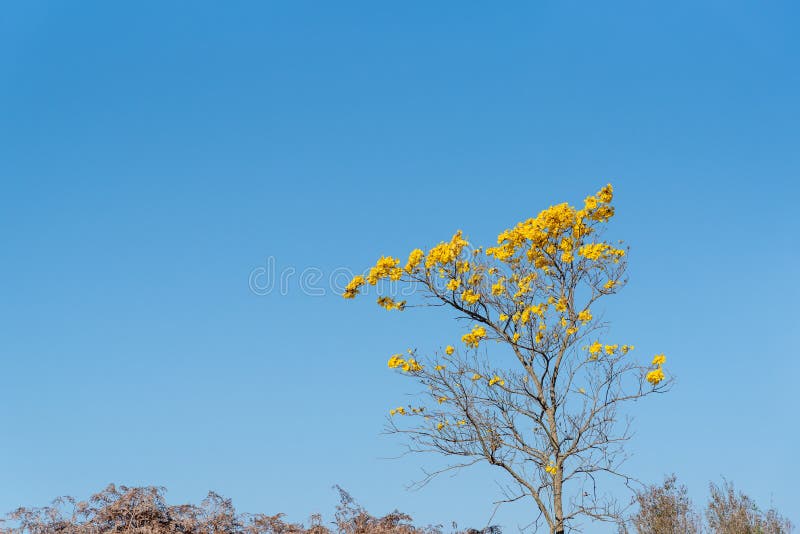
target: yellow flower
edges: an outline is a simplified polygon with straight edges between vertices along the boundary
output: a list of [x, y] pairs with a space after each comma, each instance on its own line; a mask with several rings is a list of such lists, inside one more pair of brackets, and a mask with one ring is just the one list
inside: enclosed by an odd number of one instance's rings
[[448, 283], [446, 287], [448, 290], [453, 291], [457, 290], [460, 286], [461, 282], [460, 279], [451, 279]]
[[567, 307], [566, 305], [566, 301], [564, 298], [560, 298], [557, 303], [554, 309], [558, 312], [562, 312], [566, 311]]
[[460, 420], [456, 423], [460, 426], [466, 425], [466, 421], [464, 420]]
[[602, 188], [596, 195], [599, 201], [606, 204], [611, 202], [613, 198], [613, 188], [611, 184], [608, 184]]
[[380, 297], [376, 300], [379, 305], [387, 310], [396, 310], [403, 311], [405, 307], [406, 301], [395, 301], [390, 297]]
[[617, 283], [618, 282], [616, 282], [612, 280], [608, 280], [604, 285], [603, 288], [606, 290], [610, 290], [614, 288]]
[[499, 317], [500, 322], [508, 320], [509, 316], [506, 314], [500, 314]]
[[535, 341], [537, 343], [541, 343], [543, 339], [543, 332], [541, 331], [536, 332]]
[[403, 270], [396, 266], [399, 264], [399, 260], [390, 256], [382, 257], [377, 262], [375, 266], [370, 269], [367, 279], [370, 285], [376, 285], [378, 281], [384, 278], [389, 278], [392, 280], [399, 280], [402, 276]]
[[607, 251], [611, 248], [608, 244], [604, 243], [591, 243], [581, 246], [578, 251], [578, 254], [588, 259], [593, 260], [598, 260], [604, 257]]
[[445, 366], [443, 365], [436, 365], [434, 368], [435, 371], [440, 371], [445, 369]]
[[445, 353], [448, 355], [452, 355], [453, 354], [455, 349], [454, 348], [452, 345], [447, 345], [445, 349]]
[[449, 243], [443, 242], [431, 249], [425, 259], [425, 265], [428, 270], [437, 265], [447, 264], [456, 260], [462, 252], [463, 248], [469, 244], [467, 241], [462, 238], [462, 233], [459, 229], [454, 235]]
[[422, 370], [422, 367], [414, 358], [409, 358], [402, 367], [404, 372], [417, 372]]
[[618, 344], [613, 344], [615, 345], [605, 345], [604, 349], [606, 354], [609, 355], [613, 355], [614, 353], [618, 348]]
[[578, 392], [582, 394], [585, 394], [585, 389], [583, 388], [579, 388]]
[[438, 403], [441, 404], [447, 401], [448, 399], [448, 397], [444, 396], [440, 396], [442, 397], [438, 397], [437, 400]]
[[480, 374], [476, 373], [475, 372], [471, 378], [474, 381], [476, 381], [482, 378], [482, 377]]
[[422, 260], [424, 256], [424, 252], [420, 249], [414, 249], [409, 255], [407, 263], [405, 267], [405, 272], [409, 273], [413, 272], [418, 267]]
[[396, 414], [401, 415], [406, 415], [406, 410], [402, 407], [397, 407], [397, 408], [390, 410], [390, 415], [393, 416]]
[[553, 476], [558, 472], [558, 468], [550, 462], [545, 468], [546, 472]]
[[647, 373], [646, 380], [655, 386], [662, 381], [665, 377], [665, 375], [662, 368], [659, 366], [658, 368]]
[[486, 337], [486, 331], [484, 327], [475, 325], [472, 330], [472, 331], [462, 336], [462, 341], [468, 346], [475, 348], [477, 348], [480, 342], [480, 340]]
[[653, 357], [652, 364], [655, 365], [662, 365], [665, 363], [666, 359], [664, 354], [662, 353], [663, 354], [658, 354]]
[[517, 342], [520, 338], [520, 333], [518, 332], [512, 336], [514, 342]]
[[405, 361], [401, 356], [400, 354], [396, 354], [392, 356], [391, 357], [388, 362], [388, 367], [391, 368], [396, 368], [405, 365]]
[[590, 311], [590, 310], [587, 309], [580, 312], [577, 317], [579, 321], [586, 322], [587, 322], [591, 321], [593, 317]]
[[351, 299], [355, 297], [359, 292], [359, 288], [365, 284], [365, 278], [361, 275], [356, 275], [347, 285], [343, 294], [343, 297], [347, 299]]
[[436, 428], [441, 431], [444, 427], [445, 426], [443, 422], [438, 422]]
[[493, 295], [501, 295], [505, 293], [506, 292], [506, 288], [504, 284], [504, 279], [501, 279], [491, 286], [491, 290]]
[[466, 302], [467, 304], [472, 305], [476, 303], [480, 300], [480, 295], [471, 289], [468, 289], [463, 292], [461, 296], [462, 300]]
[[505, 381], [495, 374], [494, 376], [489, 382], [489, 386], [494, 386], [492, 385], [498, 384], [501, 386], [505, 386]]

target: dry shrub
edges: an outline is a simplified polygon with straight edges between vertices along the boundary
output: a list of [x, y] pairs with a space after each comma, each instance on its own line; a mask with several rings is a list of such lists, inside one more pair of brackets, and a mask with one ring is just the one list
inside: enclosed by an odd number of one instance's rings
[[[340, 498], [333, 526], [325, 526], [319, 514], [312, 515], [308, 525], [284, 522], [282, 514], [271, 515], [237, 513], [231, 501], [211, 491], [200, 505], [168, 505], [164, 497], [165, 489], [160, 487], [128, 487], [111, 485], [83, 502], [70, 497], [57, 498], [50, 506], [35, 508], [19, 508], [8, 515], [0, 532], [4, 534], [102, 534], [113, 533], [136, 534], [442, 534], [441, 526], [416, 527], [409, 515], [396, 511], [382, 517], [374, 517], [356, 503], [348, 493], [337, 486]], [[482, 530], [469, 529], [459, 534], [500, 534], [499, 527], [488, 527]]]
[[679, 485], [674, 474], [665, 479], [661, 486], [651, 486], [636, 494], [635, 499], [639, 511], [630, 519], [635, 532], [641, 534], [697, 534], [701, 532], [700, 521], [687, 494], [687, 488], [683, 485]]
[[[740, 492], [736, 492], [732, 483], [726, 481], [720, 486], [710, 483], [710, 497], [705, 512], [705, 523], [695, 511], [691, 501], [688, 497], [686, 487], [678, 484], [675, 475], [671, 475], [660, 485], [649, 486], [636, 494], [634, 502], [639, 508], [629, 519], [630, 527], [638, 534], [792, 534], [793, 524], [773, 508], [765, 512], [761, 511], [752, 499]], [[620, 534], [628, 534], [628, 524], [621, 524], [619, 530]]]
[[736, 492], [732, 483], [725, 480], [721, 486], [710, 483], [710, 498], [706, 512], [706, 518], [711, 531], [720, 534], [788, 534], [792, 532], [793, 526], [789, 520], [783, 517], [773, 507], [765, 512], [761, 511], [752, 499], [740, 492]]

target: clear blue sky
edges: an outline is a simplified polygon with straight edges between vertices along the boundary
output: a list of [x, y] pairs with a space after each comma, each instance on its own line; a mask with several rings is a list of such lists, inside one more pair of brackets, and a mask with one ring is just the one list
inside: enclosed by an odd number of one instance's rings
[[[639, 403], [629, 470], [649, 482], [674, 471], [701, 502], [709, 480], [731, 479], [761, 504], [773, 503], [800, 523], [797, 409], [798, 343], [798, 179], [800, 175], [800, 9], [793, 2], [512, 2], [494, 6], [484, 2], [30, 2], [4, 5], [0, 28], [0, 510], [43, 504], [58, 494], [85, 496], [109, 483], [167, 485], [171, 501], [199, 501], [210, 488], [232, 498], [242, 511], [285, 512], [294, 520], [332, 509], [338, 482], [376, 514], [398, 507], [425, 523], [456, 519], [467, 527], [484, 524], [498, 495], [492, 471], [479, 469], [411, 493], [403, 488], [436, 458], [383, 459], [397, 453], [400, 441], [380, 435], [386, 411], [414, 388], [385, 369], [386, 356], [411, 345], [430, 350], [458, 334], [457, 326], [437, 310], [388, 315], [367, 299], [348, 302], [335, 295], [307, 296], [292, 278], [287, 294], [256, 295], [248, 289], [248, 275], [273, 256], [278, 268], [361, 269], [382, 254], [404, 255], [414, 246], [431, 246], [460, 227], [477, 243], [554, 202], [578, 201], [610, 180], [617, 191], [614, 233], [631, 244], [630, 286], [605, 310], [619, 338], [635, 344], [640, 357], [663, 351], [679, 382], [669, 395]], [[504, 509], [495, 520], [509, 527], [527, 522], [532, 504]]]

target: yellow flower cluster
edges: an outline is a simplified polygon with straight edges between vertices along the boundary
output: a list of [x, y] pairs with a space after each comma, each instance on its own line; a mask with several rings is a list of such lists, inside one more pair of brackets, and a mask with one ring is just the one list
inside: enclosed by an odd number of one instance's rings
[[546, 307], [546, 306], [539, 304], [536, 305], [530, 306], [523, 310], [519, 317], [520, 322], [523, 324], [527, 324], [532, 319], [532, 315], [535, 315], [543, 319]]
[[446, 287], [446, 288], [451, 291], [455, 291], [460, 288], [461, 283], [460, 279], [451, 279], [448, 283]]
[[505, 381], [495, 374], [494, 377], [488, 382], [489, 386], [493, 386], [493, 385], [497, 384], [501, 386], [505, 386]]
[[646, 374], [646, 380], [654, 386], [658, 385], [665, 377], [663, 370], [663, 365], [666, 361], [664, 354], [656, 354], [651, 363], [657, 367]]
[[407, 360], [402, 358], [401, 354], [394, 354], [388, 361], [388, 368], [401, 368], [405, 372], [417, 372], [422, 370], [422, 366], [414, 359], [410, 358]]
[[410, 254], [406, 265], [404, 270], [409, 274], [415, 271], [421, 262], [424, 256], [424, 252], [420, 249], [414, 249]]
[[[517, 224], [515, 228], [505, 231], [498, 236], [498, 246], [486, 249], [486, 254], [502, 261], [512, 263], [517, 261], [519, 253], [524, 253], [527, 260], [533, 263], [535, 268], [544, 269], [554, 264], [557, 251], [561, 250], [560, 261], [567, 263], [574, 261], [574, 249], [578, 246], [580, 254], [582, 239], [593, 231], [589, 224], [593, 221], [604, 222], [613, 217], [614, 209], [609, 204], [613, 198], [613, 188], [609, 183], [595, 195], [586, 198], [583, 210], [577, 210], [565, 203], [550, 207], [542, 212], [536, 217]], [[583, 249], [590, 254], [598, 253]]]
[[399, 266], [400, 260], [399, 260], [390, 256], [382, 257], [377, 262], [375, 266], [371, 268], [369, 274], [368, 272], [367, 280], [370, 285], [376, 285], [378, 281], [384, 278], [389, 278], [394, 281], [400, 280], [404, 271]]
[[545, 471], [551, 475], [552, 476], [556, 476], [554, 475], [558, 472], [558, 468], [551, 462], [550, 461], [546, 467], [545, 465]]
[[461, 295], [462, 300], [469, 305], [473, 305], [480, 300], [480, 294], [476, 292], [471, 289], [466, 289]]
[[475, 348], [479, 347], [480, 340], [486, 337], [486, 331], [484, 327], [475, 325], [472, 330], [472, 331], [462, 336], [462, 341], [468, 346]]
[[395, 301], [389, 297], [379, 297], [377, 300], [378, 305], [379, 305], [387, 310], [396, 310], [403, 311], [406, 304], [406, 300], [399, 301]]
[[435, 371], [441, 371], [445, 369], [445, 366], [440, 364], [438, 366], [437, 364], [434, 368]]
[[607, 243], [592, 243], [584, 245], [578, 250], [578, 254], [588, 259], [593, 260], [599, 260], [610, 247]]
[[462, 251], [469, 243], [462, 237], [462, 233], [459, 229], [454, 235], [449, 243], [443, 242], [431, 249], [425, 259], [425, 265], [428, 270], [437, 265], [442, 265], [450, 263], [456, 260], [460, 255]]
[[360, 287], [366, 283], [364, 277], [361, 275], [356, 275], [347, 285], [343, 294], [343, 297], [347, 299], [352, 299], [358, 294]]
[[455, 349], [454, 348], [452, 345], [447, 345], [445, 349], [445, 353], [448, 355], [452, 355], [453, 354]]
[[593, 317], [590, 311], [590, 310], [587, 309], [580, 312], [577, 317], [579, 321], [586, 322], [587, 322], [591, 321]]
[[596, 360], [601, 352], [604, 352], [608, 355], [613, 355], [618, 352], [623, 355], [634, 349], [634, 345], [623, 345], [621, 346], [617, 344], [609, 345], [602, 345], [599, 341], [595, 341], [591, 345], [583, 348], [588, 350], [591, 360]]
[[406, 415], [406, 410], [402, 407], [398, 407], [390, 410], [390, 415], [393, 416], [396, 414], [401, 415]]
[[506, 291], [505, 282], [505, 278], [501, 278], [495, 282], [491, 287], [492, 295], [503, 295]]

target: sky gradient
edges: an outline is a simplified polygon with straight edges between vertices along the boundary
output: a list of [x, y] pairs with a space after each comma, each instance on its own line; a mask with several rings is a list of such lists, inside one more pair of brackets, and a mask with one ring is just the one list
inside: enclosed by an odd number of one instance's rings
[[[797, 398], [798, 198], [800, 192], [799, 5], [791, 2], [699, 2], [643, 3], [511, 2], [498, 6], [475, 2], [201, 2], [28, 2], [4, 5], [0, 33], [0, 513], [67, 494], [84, 497], [110, 483], [167, 486], [170, 502], [200, 501], [209, 489], [231, 498], [241, 511], [285, 513], [293, 520], [332, 510], [338, 483], [376, 515], [399, 507], [419, 521], [484, 526], [499, 495], [493, 471], [481, 467], [411, 493], [405, 489], [436, 457], [391, 458], [401, 450], [398, 439], [380, 435], [387, 411], [415, 388], [386, 370], [386, 357], [411, 346], [430, 351], [459, 338], [461, 327], [439, 309], [387, 314], [368, 299], [344, 301], [325, 283], [337, 269], [361, 270], [383, 254], [404, 256], [414, 247], [430, 247], [460, 228], [476, 243], [492, 243], [498, 232], [556, 202], [577, 203], [609, 181], [615, 185], [617, 214], [609, 233], [630, 243], [629, 286], [604, 309], [620, 342], [635, 344], [640, 357], [663, 351], [678, 382], [671, 393], [630, 407], [637, 419], [627, 469], [648, 483], [675, 472], [698, 504], [705, 502], [708, 482], [729, 479], [763, 505], [773, 504], [799, 523]], [[253, 292], [248, 280], [271, 259], [278, 270], [296, 269], [285, 291]], [[530, 521], [533, 502], [500, 509], [493, 521], [512, 528]], [[312, 295], [300, 285], [299, 272], [318, 268], [324, 295]], [[593, 525], [586, 532], [612, 532]]]

